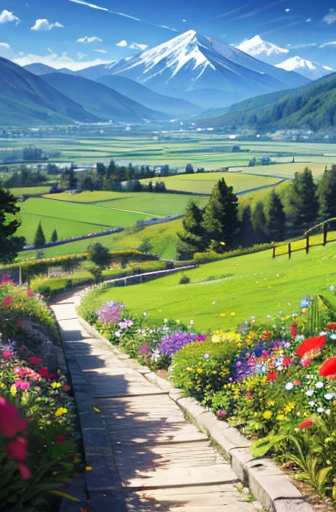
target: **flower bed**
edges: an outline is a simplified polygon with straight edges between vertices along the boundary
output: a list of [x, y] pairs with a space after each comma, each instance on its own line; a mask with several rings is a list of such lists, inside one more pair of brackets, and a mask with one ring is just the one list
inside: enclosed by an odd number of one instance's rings
[[82, 302], [80, 313], [113, 343], [117, 344], [130, 355], [155, 370], [163, 368], [168, 369], [174, 384], [212, 409], [219, 419], [225, 419], [254, 441], [253, 450], [255, 456], [263, 456], [270, 453], [286, 467], [295, 470], [295, 478], [302, 480], [329, 503], [336, 504], [336, 461], [333, 455], [336, 448], [336, 358], [335, 353], [336, 331], [336, 296], [331, 285], [331, 297], [328, 301], [322, 296], [302, 300], [300, 313], [288, 317], [268, 318], [264, 324], [256, 323], [254, 318], [238, 327], [235, 332], [225, 332], [219, 331], [206, 335], [197, 332], [192, 325], [187, 326], [166, 320], [162, 326], [152, 325], [145, 312], [141, 317], [132, 315], [122, 303], [110, 302], [97, 311], [91, 309], [100, 290], [90, 293]]
[[50, 370], [49, 362], [40, 356], [46, 333], [56, 339], [57, 332], [53, 316], [45, 304], [27, 288], [15, 286], [6, 276], [0, 284], [0, 461], [0, 510], [5, 511], [43, 511], [49, 509], [52, 494], [60, 496], [62, 486], [73, 477], [76, 464], [81, 461], [77, 453], [74, 434], [76, 413], [73, 400], [69, 393], [71, 389], [60, 369]]

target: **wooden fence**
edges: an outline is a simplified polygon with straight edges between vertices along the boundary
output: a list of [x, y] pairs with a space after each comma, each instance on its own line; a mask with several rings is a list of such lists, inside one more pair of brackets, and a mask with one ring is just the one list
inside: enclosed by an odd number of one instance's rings
[[[321, 246], [325, 246], [329, 243], [336, 242], [336, 217], [327, 220], [311, 228], [304, 233], [302, 237], [291, 240], [284, 244], [275, 245], [272, 249], [272, 255], [273, 259], [280, 256], [287, 255], [289, 259], [291, 259], [292, 253], [304, 250], [307, 255], [312, 247]], [[316, 240], [318, 236], [321, 236], [321, 241]], [[321, 231], [318, 235], [314, 232]]]

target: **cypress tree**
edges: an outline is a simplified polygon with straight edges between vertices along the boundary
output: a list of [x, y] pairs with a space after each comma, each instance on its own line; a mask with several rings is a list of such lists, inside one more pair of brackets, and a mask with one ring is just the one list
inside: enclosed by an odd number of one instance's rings
[[319, 210], [318, 215], [321, 222], [330, 218], [336, 217], [336, 165], [333, 165], [331, 170], [326, 170], [320, 183], [318, 189], [319, 206]]
[[317, 221], [319, 205], [317, 193], [317, 187], [314, 181], [311, 169], [305, 168], [302, 173], [295, 173], [289, 200], [288, 215], [289, 227], [294, 235], [301, 234], [310, 227]]
[[202, 211], [192, 199], [188, 204], [182, 222], [184, 230], [182, 233], [178, 233], [179, 240], [177, 248], [177, 255], [180, 260], [192, 258], [195, 252], [201, 252], [205, 250], [207, 246], [204, 229], [202, 225], [203, 219], [203, 215]]
[[280, 198], [278, 194], [273, 189], [271, 195], [268, 213], [268, 219], [266, 225], [266, 232], [270, 241], [274, 242], [283, 240], [285, 236], [286, 217], [283, 205]]
[[25, 241], [23, 237], [14, 236], [22, 223], [15, 217], [21, 209], [17, 206], [17, 198], [8, 191], [0, 188], [0, 263], [9, 263], [15, 259], [19, 251], [23, 248]]
[[216, 245], [222, 244], [226, 249], [229, 249], [233, 246], [235, 237], [239, 228], [238, 215], [238, 199], [231, 186], [228, 187], [223, 177], [214, 187], [209, 200], [205, 208], [203, 225], [209, 244], [211, 240]]
[[266, 218], [264, 210], [264, 205], [262, 202], [258, 202], [255, 207], [252, 214], [252, 224], [254, 232], [254, 239], [256, 244], [261, 244], [267, 242], [268, 238], [266, 231]]
[[58, 236], [57, 231], [58, 230], [54, 229], [51, 236], [51, 242], [55, 242], [58, 241]]
[[43, 246], [46, 242], [46, 239], [43, 230], [41, 222], [40, 222], [37, 229], [34, 240], [34, 246], [37, 247]]
[[245, 247], [251, 247], [255, 242], [255, 238], [253, 226], [252, 221], [252, 211], [250, 205], [249, 205], [244, 208], [242, 217], [240, 238], [241, 244]]

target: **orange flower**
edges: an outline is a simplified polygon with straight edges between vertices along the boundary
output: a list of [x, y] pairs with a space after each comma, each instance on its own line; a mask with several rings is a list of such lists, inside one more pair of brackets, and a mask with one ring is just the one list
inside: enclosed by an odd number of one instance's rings
[[330, 377], [336, 377], [336, 357], [332, 357], [323, 363], [319, 370], [319, 375], [327, 378]]
[[327, 337], [325, 336], [316, 336], [309, 338], [300, 344], [296, 351], [296, 354], [300, 357], [302, 357], [306, 355], [311, 353], [318, 352], [323, 348], [327, 341]]

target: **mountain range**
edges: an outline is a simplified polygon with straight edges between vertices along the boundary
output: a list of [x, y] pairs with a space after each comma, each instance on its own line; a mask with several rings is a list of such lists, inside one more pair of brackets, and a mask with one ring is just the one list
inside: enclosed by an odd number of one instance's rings
[[318, 63], [310, 60], [304, 59], [298, 56], [294, 56], [275, 66], [284, 69], [288, 71], [295, 71], [299, 73], [307, 78], [312, 80], [316, 80], [336, 71], [332, 68]]
[[309, 129], [314, 131], [325, 130], [336, 127], [336, 72], [316, 81], [293, 90], [273, 93], [249, 99], [229, 107], [224, 114], [216, 116], [216, 112], [212, 112], [210, 117], [198, 121], [198, 126], [235, 129], [243, 127], [253, 128], [258, 131], [299, 128]]

